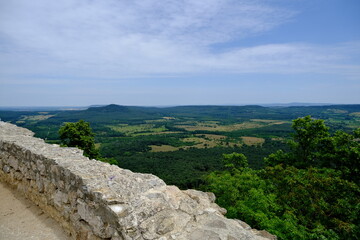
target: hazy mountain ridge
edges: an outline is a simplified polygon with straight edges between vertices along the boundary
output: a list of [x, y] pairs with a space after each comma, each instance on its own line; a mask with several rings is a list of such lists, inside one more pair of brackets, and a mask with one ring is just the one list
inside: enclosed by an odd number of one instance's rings
[[102, 123], [111, 121], [148, 120], [157, 119], [165, 117], [191, 117], [203, 119], [250, 119], [263, 118], [270, 119], [289, 120], [308, 115], [312, 115], [313, 117], [326, 119], [333, 115], [345, 114], [347, 116], [353, 113], [360, 112], [360, 104], [336, 105], [308, 106], [268, 107], [256, 105], [236, 106], [200, 105], [181, 106], [169, 107], [153, 107], [127, 106], [112, 104], [104, 106], [93, 106], [86, 109], [82, 107], [76, 108], [72, 108], [68, 110], [61, 108], [49, 108], [47, 111], [46, 108], [29, 108], [22, 110], [7, 108], [5, 111], [0, 109], [0, 117], [6, 121], [12, 121], [18, 116], [36, 114], [42, 114], [42, 111], [52, 115], [49, 118], [42, 120], [50, 123], [61, 122], [77, 121], [81, 119], [95, 123]]

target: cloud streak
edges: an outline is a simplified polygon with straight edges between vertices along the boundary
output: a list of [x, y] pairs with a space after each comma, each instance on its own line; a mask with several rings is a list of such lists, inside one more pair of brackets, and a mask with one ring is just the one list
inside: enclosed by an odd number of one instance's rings
[[213, 51], [214, 45], [236, 41], [255, 35], [262, 34], [290, 21], [296, 16], [297, 12], [289, 8], [277, 7], [261, 0], [252, 1], [238, 0], [209, 0], [205, 1], [173, 0], [158, 1], [152, 0], [137, 0], [131, 1], [107, 0], [101, 1], [79, 0], [50, 1], [40, 0], [35, 1], [19, 0], [10, 1], [0, 0], [0, 68], [1, 72], [0, 81], [8, 79], [46, 77], [102, 78], [147, 77], [166, 75], [200, 74], [212, 72], [235, 73], [265, 73], [332, 72], [345, 75], [350, 74], [354, 75], [359, 73], [359, 65], [350, 65], [343, 63], [348, 59], [349, 63], [359, 52], [358, 43], [349, 43], [345, 45], [335, 45], [323, 47], [301, 43], [270, 44], [248, 47], [233, 45], [225, 50]]

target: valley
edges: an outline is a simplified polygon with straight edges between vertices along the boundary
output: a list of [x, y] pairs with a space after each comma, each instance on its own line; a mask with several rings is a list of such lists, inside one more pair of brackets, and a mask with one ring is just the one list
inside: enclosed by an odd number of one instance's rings
[[287, 142], [292, 132], [291, 125], [293, 119], [308, 115], [325, 120], [326, 124], [335, 130], [343, 130], [349, 132], [360, 126], [360, 105], [350, 105], [279, 107], [245, 106], [184, 106], [163, 108], [122, 106], [113, 104], [108, 106], [92, 107], [85, 109], [47, 111], [43, 109], [39, 111], [0, 111], [0, 117], [3, 121], [7, 121], [29, 129], [35, 132], [37, 137], [43, 138], [50, 143], [59, 143], [58, 130], [64, 122], [75, 122], [81, 119], [90, 122], [92, 128], [95, 135], [96, 146], [103, 157], [115, 159], [119, 166], [138, 172], [153, 173], [163, 179], [169, 184], [173, 184], [183, 188], [198, 188], [203, 182], [203, 176], [212, 171], [223, 170], [223, 166], [221, 161], [222, 155], [234, 152], [243, 153], [248, 157], [249, 165], [254, 169], [261, 169], [264, 165], [263, 158], [278, 149], [287, 150]]

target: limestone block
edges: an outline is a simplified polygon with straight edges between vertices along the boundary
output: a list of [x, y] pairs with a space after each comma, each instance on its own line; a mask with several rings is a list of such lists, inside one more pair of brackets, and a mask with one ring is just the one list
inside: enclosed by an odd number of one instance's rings
[[6, 165], [4, 165], [2, 169], [4, 173], [8, 173], [6, 174], [10, 173], [10, 166]]
[[180, 211], [175, 211], [168, 209], [170, 210], [164, 210], [157, 213], [140, 224], [140, 229], [145, 239], [156, 239], [164, 235], [170, 236], [170, 233], [174, 234], [181, 233], [184, 229], [184, 228], [188, 223], [191, 219], [190, 215], [184, 212]]
[[14, 173], [14, 179], [18, 180], [19, 181], [23, 179], [23, 174], [21, 172], [17, 171], [15, 172]]
[[129, 213], [129, 206], [128, 206], [124, 204], [113, 204], [115, 205], [110, 205], [109, 208], [119, 217], [126, 217]]
[[32, 161], [30, 163], [30, 170], [31, 168], [34, 173], [39, 171], [38, 170], [38, 168], [37, 170], [36, 163]]
[[77, 210], [81, 218], [91, 226], [92, 231], [97, 235], [103, 238], [107, 238], [111, 237], [110, 233], [106, 231], [106, 227], [101, 217], [95, 213], [95, 208], [90, 207], [87, 203], [81, 200], [78, 200]]
[[61, 209], [64, 205], [65, 204], [69, 204], [69, 199], [67, 193], [65, 193], [59, 190], [56, 190], [55, 194], [53, 196], [53, 200], [55, 207], [58, 207], [56, 208]]
[[55, 187], [50, 180], [46, 178], [42, 178], [44, 191], [45, 192], [48, 194], [52, 193], [54, 192], [56, 188]]
[[38, 160], [36, 161], [37, 169], [43, 177], [44, 176], [46, 175], [46, 168], [42, 161], [40, 160]]
[[215, 232], [210, 230], [196, 229], [196, 230], [192, 232], [189, 236], [189, 240], [197, 240], [201, 239], [212, 240], [221, 240], [220, 235]]
[[13, 168], [15, 169], [13, 170], [18, 170], [19, 166], [19, 163], [17, 159], [14, 158], [16, 157], [10, 156], [8, 159], [8, 164]]

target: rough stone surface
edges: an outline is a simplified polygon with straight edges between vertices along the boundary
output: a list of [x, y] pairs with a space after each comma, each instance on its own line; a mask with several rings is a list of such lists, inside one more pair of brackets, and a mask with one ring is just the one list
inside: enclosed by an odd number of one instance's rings
[[214, 194], [191, 190], [182, 191], [174, 186], [167, 186], [163, 181], [154, 175], [136, 173], [111, 165], [84, 157], [81, 150], [74, 148], [61, 148], [57, 145], [46, 144], [43, 140], [34, 138], [32, 132], [8, 123], [0, 122], [0, 180], [13, 186], [39, 206], [61, 224], [64, 229], [75, 239], [110, 239], [114, 240], [143, 239], [155, 239], [164, 240], [177, 239], [181, 240], [196, 239], [204, 240], [209, 239], [229, 240], [252, 239], [256, 240], [277, 239], [265, 231], [259, 231], [252, 229], [245, 223], [239, 220], [226, 219], [223, 215], [227, 212], [214, 203], [215, 199]]

